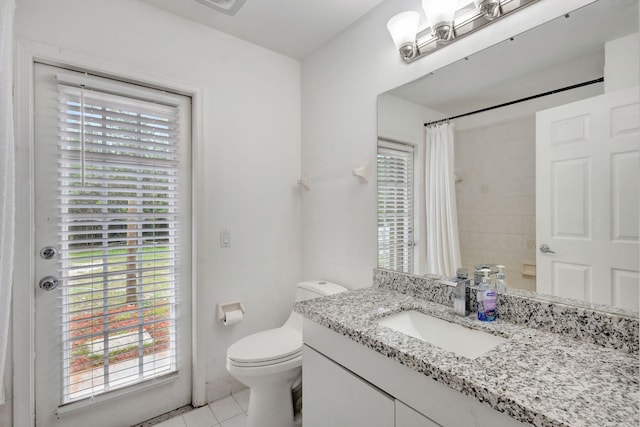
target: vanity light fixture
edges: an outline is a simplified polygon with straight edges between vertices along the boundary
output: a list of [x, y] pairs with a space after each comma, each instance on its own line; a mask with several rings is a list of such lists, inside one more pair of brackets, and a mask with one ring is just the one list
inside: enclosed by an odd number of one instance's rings
[[432, 36], [440, 43], [447, 43], [455, 38], [454, 23], [454, 17], [456, 10], [456, 1], [430, 0], [422, 0], [422, 7], [426, 16], [428, 24], [432, 31]]
[[407, 61], [415, 57], [417, 53], [417, 46], [415, 42], [415, 36], [418, 28], [420, 16], [418, 12], [412, 11], [408, 11], [397, 14], [388, 21], [387, 26], [395, 45], [399, 52], [403, 60]]
[[500, 0], [474, 0], [474, 4], [479, 10], [486, 19], [490, 21], [495, 19], [499, 17], [501, 13], [500, 6]]
[[422, 0], [422, 8], [426, 17], [428, 28], [418, 31], [420, 15], [417, 11], [408, 11], [399, 13], [389, 20], [387, 26], [396, 47], [403, 61], [409, 63], [481, 28], [498, 19], [533, 3], [538, 0]]

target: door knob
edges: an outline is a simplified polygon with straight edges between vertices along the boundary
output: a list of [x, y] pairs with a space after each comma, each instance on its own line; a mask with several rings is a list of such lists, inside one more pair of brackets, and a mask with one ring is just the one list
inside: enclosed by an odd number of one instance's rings
[[39, 287], [44, 290], [49, 291], [53, 290], [58, 287], [59, 283], [58, 279], [56, 277], [50, 276], [46, 276], [39, 281]]
[[540, 248], [538, 249], [543, 253], [555, 253], [555, 251], [552, 251], [548, 245], [546, 244], [541, 244]]

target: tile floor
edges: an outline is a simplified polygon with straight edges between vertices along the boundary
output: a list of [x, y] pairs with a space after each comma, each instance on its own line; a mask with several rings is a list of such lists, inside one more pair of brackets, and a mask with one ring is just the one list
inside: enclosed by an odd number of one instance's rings
[[220, 400], [211, 403], [206, 406], [195, 409], [155, 425], [155, 427], [245, 427], [246, 423], [249, 398], [249, 388]]

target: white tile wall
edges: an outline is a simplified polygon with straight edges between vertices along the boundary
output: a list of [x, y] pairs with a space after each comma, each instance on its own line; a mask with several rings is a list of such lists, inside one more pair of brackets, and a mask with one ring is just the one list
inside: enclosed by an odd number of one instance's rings
[[456, 187], [462, 259], [463, 265], [470, 270], [478, 263], [505, 264], [508, 286], [535, 291], [535, 279], [521, 274], [524, 264], [535, 264], [535, 115], [520, 118], [456, 132], [455, 147], [455, 171], [463, 180]]

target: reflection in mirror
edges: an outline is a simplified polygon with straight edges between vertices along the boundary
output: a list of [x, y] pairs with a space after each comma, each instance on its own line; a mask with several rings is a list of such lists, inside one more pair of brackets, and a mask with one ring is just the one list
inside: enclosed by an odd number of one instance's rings
[[[472, 272], [477, 264], [505, 264], [508, 287], [638, 312], [640, 296], [638, 237], [640, 224], [640, 111], [638, 100], [640, 38], [638, 34], [638, 0], [601, 0], [473, 55], [378, 97], [378, 241], [379, 267], [415, 274], [451, 275], [460, 265]], [[425, 133], [443, 126], [424, 124], [585, 82], [592, 82], [584, 86], [448, 121], [453, 126], [453, 165], [448, 171], [446, 156], [434, 163]], [[445, 196], [432, 203], [433, 193], [455, 194], [447, 205]], [[443, 169], [442, 179], [430, 176], [437, 169]], [[455, 243], [459, 245], [460, 261], [455, 261]], [[440, 187], [431, 188], [435, 179]]]

